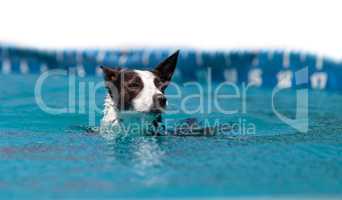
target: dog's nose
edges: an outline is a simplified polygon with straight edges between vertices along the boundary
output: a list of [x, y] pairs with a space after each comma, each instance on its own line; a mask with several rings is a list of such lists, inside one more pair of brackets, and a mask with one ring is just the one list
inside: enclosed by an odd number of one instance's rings
[[156, 105], [163, 108], [166, 106], [166, 101], [167, 101], [165, 96], [162, 94], [156, 94], [153, 96], [154, 104]]

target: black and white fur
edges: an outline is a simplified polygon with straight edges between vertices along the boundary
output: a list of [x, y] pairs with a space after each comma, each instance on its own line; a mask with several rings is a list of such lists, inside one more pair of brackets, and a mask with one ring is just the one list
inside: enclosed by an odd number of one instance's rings
[[176, 67], [179, 51], [177, 51], [163, 61], [156, 67], [152, 70], [134, 70], [119, 68], [111, 68], [102, 66], [105, 81], [108, 92], [105, 99], [103, 117], [101, 123], [101, 127], [116, 127], [122, 125], [123, 123], [127, 124], [131, 124], [138, 121], [147, 125], [156, 126], [161, 120], [161, 114], [165, 109], [167, 102], [164, 92], [171, 79]]

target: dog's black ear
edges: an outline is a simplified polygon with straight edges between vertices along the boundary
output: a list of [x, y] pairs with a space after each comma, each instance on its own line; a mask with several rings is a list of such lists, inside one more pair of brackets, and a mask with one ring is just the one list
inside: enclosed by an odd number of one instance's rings
[[121, 68], [111, 68], [103, 66], [99, 67], [102, 69], [104, 76], [105, 81], [114, 81], [118, 79], [119, 77], [119, 73], [120, 75]]
[[177, 51], [163, 61], [155, 68], [154, 73], [157, 76], [164, 82], [168, 82], [170, 81], [175, 70], [175, 69], [177, 62], [179, 51], [178, 49]]

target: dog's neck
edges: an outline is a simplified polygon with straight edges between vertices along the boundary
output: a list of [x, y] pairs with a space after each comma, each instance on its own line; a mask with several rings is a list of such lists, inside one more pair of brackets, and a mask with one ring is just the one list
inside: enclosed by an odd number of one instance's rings
[[156, 128], [161, 119], [160, 120], [160, 115], [158, 116], [154, 114], [149, 113], [129, 112], [120, 112], [116, 104], [113, 100], [109, 94], [105, 98], [104, 106], [103, 117], [101, 121], [101, 128], [108, 129], [108, 128], [113, 129], [119, 130], [118, 127], [120, 127], [120, 131], [124, 130], [130, 132], [139, 132], [143, 134], [147, 134], [150, 130], [150, 128]]
[[105, 98], [104, 105], [103, 117], [101, 122], [101, 126], [106, 125], [111, 125], [118, 124], [119, 122], [119, 118], [117, 106], [114, 102], [109, 94], [107, 94]]

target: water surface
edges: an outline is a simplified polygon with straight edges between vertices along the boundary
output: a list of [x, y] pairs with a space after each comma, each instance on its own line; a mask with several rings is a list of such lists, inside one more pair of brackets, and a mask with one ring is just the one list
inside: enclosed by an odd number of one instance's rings
[[[79, 198], [136, 197], [194, 197], [277, 196], [342, 196], [342, 178], [342, 95], [338, 93], [309, 91], [309, 132], [304, 134], [298, 132], [278, 119], [271, 110], [271, 89], [249, 89], [246, 102], [246, 113], [242, 112], [241, 99], [221, 100], [221, 106], [238, 112], [227, 116], [214, 110], [210, 113], [186, 114], [165, 114], [164, 119], [169, 119], [171, 124], [191, 116], [201, 121], [207, 120], [234, 123], [254, 124], [256, 129], [255, 134], [221, 135], [210, 137], [159, 137], [137, 136], [118, 137], [114, 140], [107, 140], [97, 134], [87, 133], [82, 127], [88, 126], [89, 114], [89, 93], [83, 98], [78, 95], [75, 104], [75, 113], [53, 115], [44, 112], [37, 106], [34, 96], [34, 87], [37, 76], [0, 75], [0, 198], [21, 198], [30, 199], [60, 197]], [[56, 77], [43, 86], [43, 99], [50, 106], [61, 108], [68, 104], [68, 79], [61, 77]], [[295, 117], [295, 91], [284, 91], [276, 97], [276, 108], [288, 117]], [[97, 105], [101, 108], [105, 92], [99, 89], [95, 97]], [[169, 110], [180, 106], [180, 99], [170, 99]], [[182, 94], [187, 95], [196, 92], [193, 88], [182, 87]], [[194, 99], [188, 102], [187, 107], [195, 109], [200, 102]], [[88, 86], [89, 81], [102, 79], [92, 77], [79, 80]], [[96, 113], [94, 121], [98, 124], [101, 117], [101, 113]], [[168, 94], [175, 92], [171, 87]]]

